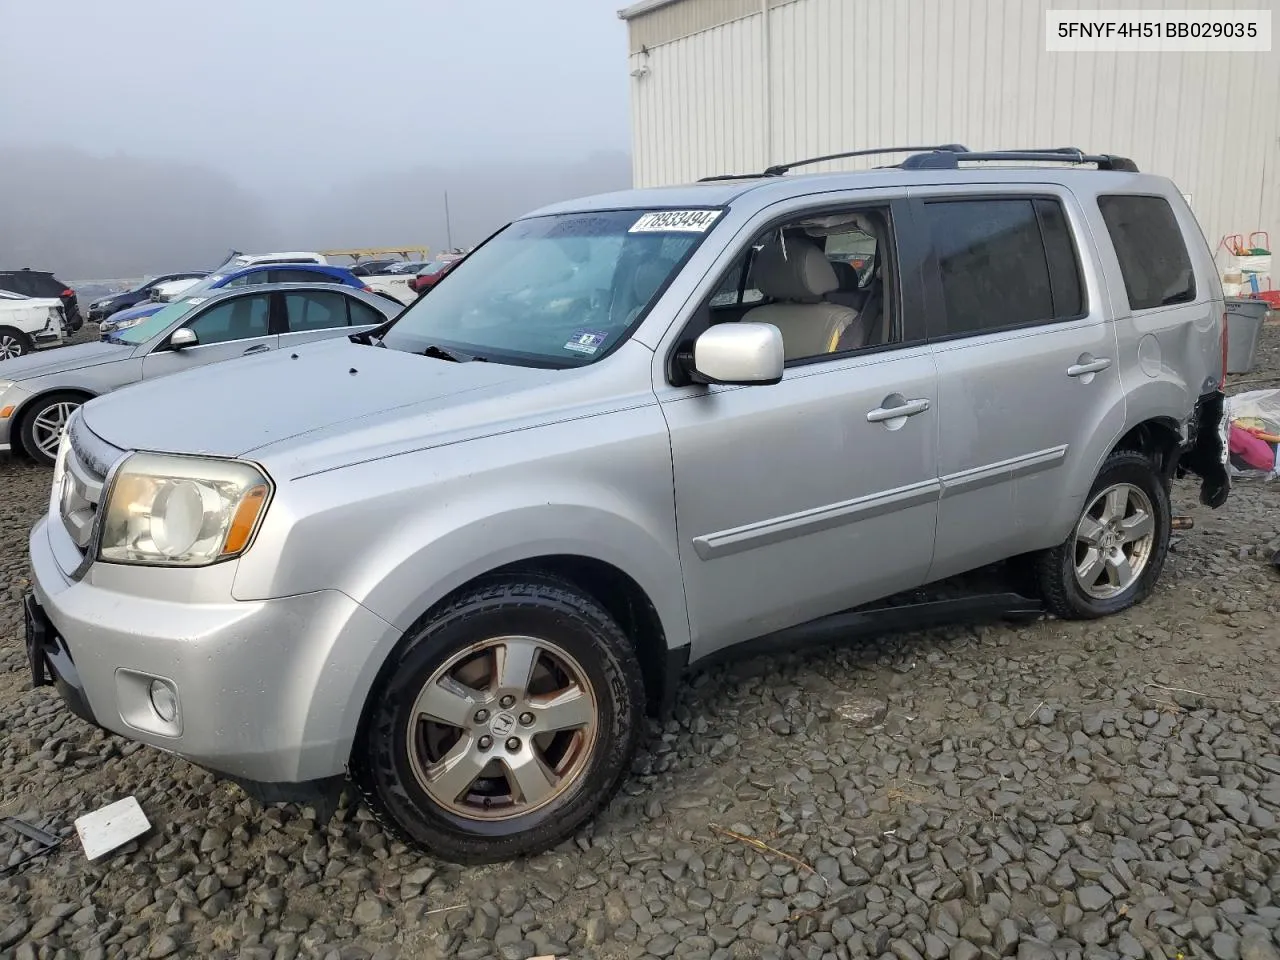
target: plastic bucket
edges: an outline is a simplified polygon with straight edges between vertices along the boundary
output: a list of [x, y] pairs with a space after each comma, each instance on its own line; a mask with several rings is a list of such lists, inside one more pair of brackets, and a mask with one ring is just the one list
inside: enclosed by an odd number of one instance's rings
[[1250, 298], [1227, 298], [1225, 302], [1227, 326], [1227, 373], [1238, 374], [1251, 372], [1255, 364], [1257, 347], [1268, 306], [1266, 300]]

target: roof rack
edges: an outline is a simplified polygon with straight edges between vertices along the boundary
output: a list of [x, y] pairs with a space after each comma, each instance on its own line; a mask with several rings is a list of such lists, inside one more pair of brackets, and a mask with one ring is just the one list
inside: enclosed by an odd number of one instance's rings
[[710, 182], [783, 176], [794, 167], [848, 158], [895, 153], [906, 153], [937, 152], [968, 153], [967, 148], [959, 144], [946, 144], [933, 146], [906, 146], [874, 148], [843, 152], [769, 166], [761, 173], [715, 175], [701, 178], [698, 182]]
[[1076, 147], [1042, 148], [972, 152], [962, 149], [945, 148], [935, 148], [910, 156], [899, 165], [903, 169], [923, 170], [936, 169], [956, 169], [961, 162], [1059, 162], [1077, 164], [1096, 164], [1097, 169], [1131, 172], [1139, 172], [1135, 162], [1128, 158], [1104, 154], [1088, 154]]

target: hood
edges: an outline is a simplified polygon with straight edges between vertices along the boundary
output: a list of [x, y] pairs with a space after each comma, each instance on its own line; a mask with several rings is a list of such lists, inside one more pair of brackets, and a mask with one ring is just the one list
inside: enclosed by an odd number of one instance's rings
[[[526, 420], [572, 401], [573, 391], [564, 388], [591, 370], [544, 370], [481, 362], [455, 363], [374, 346], [363, 346], [342, 338], [215, 364], [136, 385], [95, 399], [82, 409], [86, 425], [106, 441], [122, 449], [248, 457], [266, 462], [282, 476], [303, 474], [483, 433], [490, 424], [512, 429], [514, 416]], [[193, 402], [198, 399], [201, 413], [193, 416]]]
[[0, 366], [0, 379], [18, 382], [41, 376], [71, 371], [100, 364], [118, 361], [130, 357], [136, 348], [133, 346], [100, 341], [62, 347], [55, 350], [40, 352], [4, 361]]
[[107, 319], [111, 324], [116, 324], [123, 320], [148, 317], [164, 308], [166, 304], [148, 301], [143, 304], [113, 313]]

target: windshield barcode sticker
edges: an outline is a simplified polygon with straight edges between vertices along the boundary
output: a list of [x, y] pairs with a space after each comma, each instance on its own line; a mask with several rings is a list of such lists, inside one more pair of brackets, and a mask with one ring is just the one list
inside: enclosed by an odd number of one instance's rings
[[701, 233], [706, 232], [721, 214], [720, 210], [667, 210], [643, 214], [630, 228], [629, 233], [658, 232], [686, 232]]

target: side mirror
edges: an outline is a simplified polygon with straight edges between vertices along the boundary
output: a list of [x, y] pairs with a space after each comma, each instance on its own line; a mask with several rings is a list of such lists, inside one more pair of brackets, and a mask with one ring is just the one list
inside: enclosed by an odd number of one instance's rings
[[179, 329], [172, 334], [169, 340], [169, 344], [172, 349], [177, 350], [198, 345], [199, 341], [197, 334], [189, 328], [184, 327]]
[[772, 324], [751, 322], [717, 324], [704, 332], [694, 342], [691, 377], [695, 383], [761, 385], [778, 383], [782, 379], [784, 366], [784, 347], [781, 331]]

